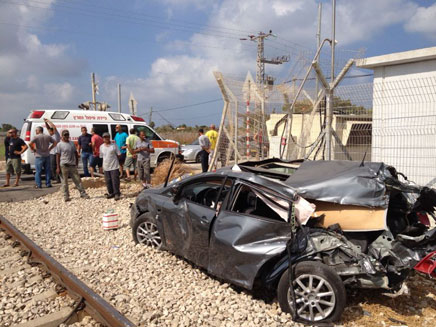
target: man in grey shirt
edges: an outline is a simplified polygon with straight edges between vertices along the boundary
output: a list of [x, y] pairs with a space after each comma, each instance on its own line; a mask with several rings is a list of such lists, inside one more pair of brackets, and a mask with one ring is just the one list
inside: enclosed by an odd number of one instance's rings
[[84, 189], [77, 169], [78, 159], [79, 157], [74, 143], [70, 141], [70, 135], [68, 130], [62, 130], [62, 140], [58, 143], [56, 148], [57, 152], [56, 156], [57, 164], [57, 172], [58, 174], [62, 173], [62, 187], [64, 195], [64, 201], [67, 202], [71, 200], [70, 198], [68, 184], [68, 177], [71, 176], [73, 182], [80, 193], [81, 198], [89, 199], [89, 197], [86, 193]]
[[151, 143], [146, 139], [145, 131], [140, 131], [139, 138], [136, 143], [136, 146], [134, 151], [137, 155], [137, 164], [139, 176], [140, 180], [142, 180], [144, 188], [148, 188], [151, 186], [150, 165], [150, 153], [154, 153], [155, 151]]
[[111, 142], [109, 133], [103, 133], [103, 139], [104, 143], [100, 147], [100, 156], [103, 160], [103, 167], [107, 189], [108, 193], [106, 195], [106, 199], [115, 198], [115, 200], [119, 200], [121, 195], [120, 190], [120, 169], [119, 158], [121, 154], [119, 149], [117, 145]]
[[199, 153], [201, 160], [202, 172], [207, 172], [209, 167], [209, 155], [211, 144], [209, 139], [205, 134], [204, 136], [204, 131], [203, 129], [199, 129], [199, 136], [198, 141], [199, 139], [199, 145], [200, 145], [202, 149]]
[[[60, 177], [57, 173], [56, 149], [56, 147], [55, 146], [50, 152], [51, 177], [52, 181], [60, 182]], [[61, 138], [60, 134], [53, 122], [46, 118], [44, 118], [44, 121], [48, 132], [50, 136], [54, 138], [58, 143], [60, 142]]]
[[57, 141], [52, 137], [48, 135], [43, 134], [43, 129], [41, 126], [37, 126], [35, 132], [36, 130], [36, 135], [29, 144], [30, 147], [35, 154], [35, 169], [36, 171], [35, 176], [36, 188], [42, 188], [41, 179], [42, 170], [44, 167], [46, 178], [46, 187], [52, 187], [51, 182], [51, 172], [50, 155], [50, 151], [57, 145]]

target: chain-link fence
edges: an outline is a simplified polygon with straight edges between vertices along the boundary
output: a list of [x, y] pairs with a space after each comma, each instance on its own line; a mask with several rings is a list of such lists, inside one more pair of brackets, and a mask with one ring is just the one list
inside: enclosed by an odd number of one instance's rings
[[[224, 165], [231, 164], [236, 161], [255, 160], [274, 157], [292, 159], [307, 158], [314, 159], [325, 159], [325, 134], [323, 134], [326, 122], [325, 115], [326, 106], [325, 95], [321, 86], [317, 82], [315, 73], [311, 71], [304, 86], [295, 100], [302, 79], [295, 78], [287, 82], [276, 85], [267, 85], [261, 90], [249, 73], [244, 81], [229, 77], [217, 72], [215, 76], [222, 93], [225, 102], [220, 129], [220, 139], [216, 150], [215, 163], [220, 162]], [[333, 99], [333, 121], [334, 137], [332, 141], [333, 157], [334, 159], [371, 160], [371, 124], [372, 102], [372, 84], [349, 84], [335, 88], [335, 95]]]
[[[332, 105], [332, 159], [364, 161], [381, 161], [393, 166], [418, 184], [436, 184], [436, 77], [411, 78], [406, 75], [400, 79], [376, 79], [374, 83], [357, 83], [351, 78], [335, 87]], [[326, 159], [326, 91], [317, 80], [314, 70], [308, 71], [308, 76], [299, 93], [301, 78], [294, 78], [285, 83], [277, 85], [268, 85], [260, 90], [249, 74], [245, 80], [226, 77], [219, 73], [215, 75], [225, 100], [225, 104], [220, 129], [220, 141], [217, 148], [213, 167], [231, 164], [236, 161], [255, 160], [276, 157], [287, 159]]]

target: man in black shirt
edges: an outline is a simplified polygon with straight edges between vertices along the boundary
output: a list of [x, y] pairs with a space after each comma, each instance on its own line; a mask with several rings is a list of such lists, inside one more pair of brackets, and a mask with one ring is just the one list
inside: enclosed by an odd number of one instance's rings
[[88, 163], [91, 159], [93, 155], [92, 152], [92, 140], [91, 142], [92, 135], [88, 133], [87, 132], [87, 128], [82, 126], [81, 130], [82, 134], [78, 139], [78, 150], [80, 154], [81, 152], [81, 157], [83, 166], [84, 174], [85, 177], [89, 177], [91, 176], [88, 169]]
[[9, 157], [7, 161], [6, 168], [6, 182], [4, 187], [8, 187], [10, 182], [10, 178], [11, 174], [15, 172], [16, 176], [16, 180], [14, 186], [18, 186], [21, 174], [21, 154], [25, 152], [28, 147], [22, 139], [17, 136], [17, 131], [14, 127], [13, 129], [11, 129], [9, 142], [8, 149], [8, 155]]

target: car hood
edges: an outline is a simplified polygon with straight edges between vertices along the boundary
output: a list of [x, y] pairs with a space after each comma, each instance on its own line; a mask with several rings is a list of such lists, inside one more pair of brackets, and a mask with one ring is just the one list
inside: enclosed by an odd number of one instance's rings
[[191, 148], [191, 150], [200, 148], [200, 146], [198, 145], [182, 145], [181, 147], [182, 151], [190, 150]]

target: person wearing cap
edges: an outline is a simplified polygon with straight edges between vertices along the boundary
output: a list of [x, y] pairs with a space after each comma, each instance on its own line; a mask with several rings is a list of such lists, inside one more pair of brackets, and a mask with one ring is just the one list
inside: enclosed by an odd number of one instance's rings
[[134, 152], [136, 147], [136, 144], [139, 139], [140, 138], [136, 135], [136, 131], [133, 127], [131, 130], [130, 128], [130, 134], [126, 140], [127, 151], [125, 165], [124, 165], [126, 176], [126, 180], [129, 181], [130, 179], [130, 171], [133, 167], [134, 175], [134, 179], [136, 182], [137, 172], [137, 154]]
[[19, 186], [19, 184], [21, 173], [21, 155], [26, 151], [28, 147], [22, 139], [18, 137], [17, 130], [13, 127], [9, 132], [9, 142], [7, 147], [8, 151], [8, 156], [6, 166], [6, 182], [2, 187], [8, 187], [10, 182], [11, 173], [15, 173], [16, 177], [14, 186]]
[[115, 198], [115, 200], [119, 200], [121, 195], [120, 190], [120, 166], [119, 159], [121, 155], [120, 150], [116, 144], [111, 143], [110, 136], [107, 132], [103, 134], [103, 139], [104, 143], [100, 147], [100, 156], [103, 160], [103, 168], [107, 190], [106, 199]]
[[68, 130], [62, 130], [62, 136], [61, 140], [57, 145], [56, 149], [57, 169], [57, 173], [62, 175], [62, 187], [64, 195], [64, 201], [68, 202], [71, 200], [69, 192], [68, 183], [68, 177], [70, 176], [77, 189], [79, 190], [81, 198], [90, 199], [84, 189], [77, 169], [79, 156], [76, 148], [73, 142], [70, 141], [70, 135]]

